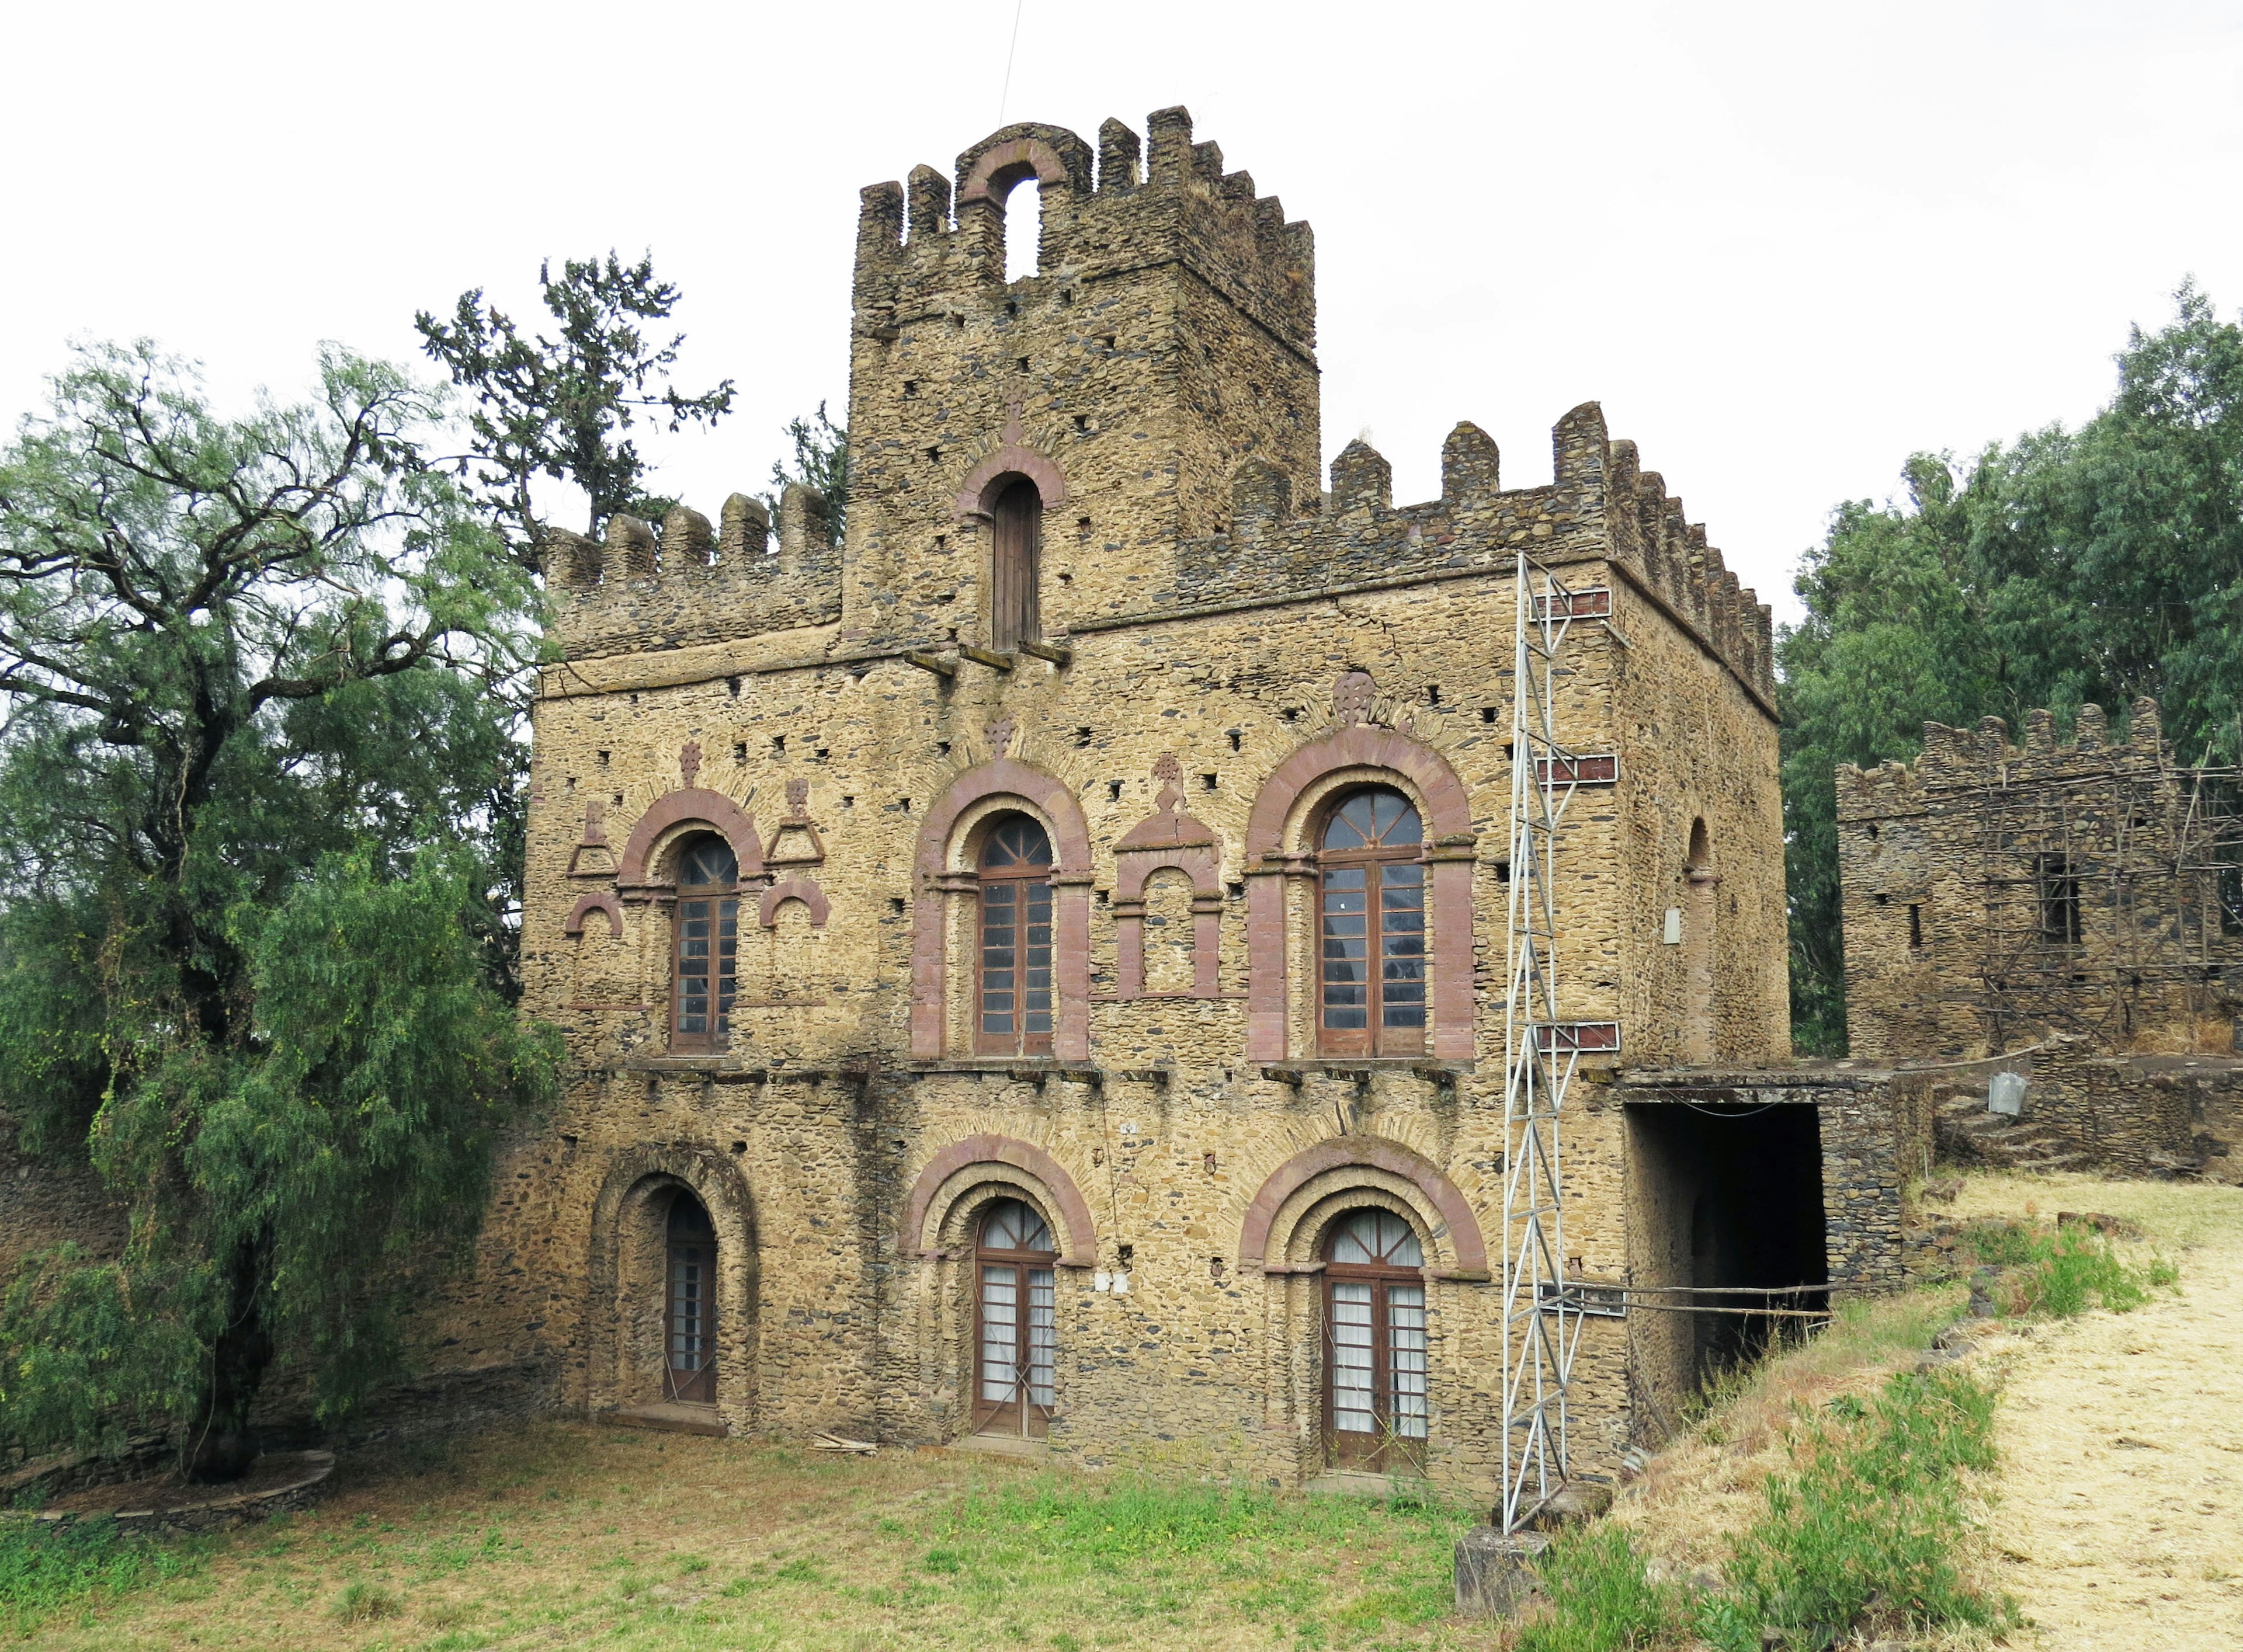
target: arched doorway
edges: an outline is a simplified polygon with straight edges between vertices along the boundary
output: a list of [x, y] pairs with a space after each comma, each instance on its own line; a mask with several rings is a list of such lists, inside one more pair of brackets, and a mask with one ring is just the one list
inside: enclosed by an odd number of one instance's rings
[[980, 899], [975, 1049], [977, 1053], [1021, 1056], [1051, 1053], [1054, 1025], [1052, 848], [1043, 827], [1027, 815], [1003, 816], [986, 836], [979, 860], [978, 877]]
[[1319, 1043], [1324, 1055], [1421, 1055], [1425, 1047], [1427, 1000], [1425, 882], [1421, 820], [1411, 802], [1400, 791], [1382, 786], [1344, 796], [1325, 821], [1318, 846], [1320, 970]]
[[974, 1272], [976, 1329], [974, 1432], [1035, 1437], [1044, 1435], [1055, 1400], [1056, 1313], [1055, 1282], [1056, 1251], [1047, 1223], [1033, 1207], [1016, 1198], [994, 1202], [982, 1216], [977, 1237]]
[[705, 1208], [692, 1194], [680, 1188], [672, 1197], [667, 1221], [667, 1264], [665, 1274], [663, 1400], [713, 1406], [717, 1399], [716, 1310], [717, 1244], [714, 1226]]
[[1391, 1210], [1371, 1208], [1352, 1211], [1338, 1219], [1325, 1243], [1326, 1341], [1326, 1431], [1331, 1461], [1339, 1467], [1385, 1472], [1419, 1465], [1430, 1431], [1424, 1247], [1411, 1224]]

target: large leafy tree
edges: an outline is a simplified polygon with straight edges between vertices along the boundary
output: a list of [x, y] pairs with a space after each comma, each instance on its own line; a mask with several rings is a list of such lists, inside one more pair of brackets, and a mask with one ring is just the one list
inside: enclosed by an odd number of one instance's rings
[[1780, 640], [1795, 1033], [1802, 1048], [1817, 1053], [1843, 1049], [1844, 1017], [1833, 766], [1913, 757], [1927, 719], [1961, 725], [2046, 706], [2064, 715], [2091, 701], [2118, 710], [2143, 694], [2160, 700], [2166, 728], [2186, 759], [2237, 760], [2243, 709], [2243, 327], [2219, 319], [2207, 298], [2185, 285], [2172, 323], [2153, 333], [2135, 329], [2118, 360], [2118, 389], [2109, 406], [2076, 431], [2053, 426], [1958, 463], [1948, 455], [1917, 454], [1907, 464], [1905, 500], [1880, 507], [1864, 500], [1840, 507], [1824, 544], [1808, 554], [1796, 584], [1807, 616]]
[[650, 467], [630, 433], [642, 418], [675, 433], [691, 423], [712, 424], [731, 408], [735, 389], [729, 378], [705, 393], [688, 394], [669, 379], [685, 337], [649, 338], [644, 323], [668, 321], [680, 299], [677, 286], [656, 277], [650, 256], [625, 266], [611, 250], [605, 259], [566, 260], [557, 280], [547, 264], [539, 270], [542, 299], [553, 321], [552, 332], [528, 332], [477, 289], [461, 294], [448, 325], [426, 311], [414, 318], [427, 351], [471, 397], [469, 451], [455, 461], [522, 566], [535, 570], [548, 522], [537, 496], [541, 480], [572, 486], [584, 497], [586, 533], [597, 536], [609, 517], [619, 512], [658, 517], [671, 501], [649, 498], [644, 490]]
[[416, 444], [438, 409], [394, 369], [330, 352], [315, 401], [223, 420], [210, 410], [190, 370], [145, 346], [86, 351], [0, 460], [0, 1104], [32, 1150], [91, 1166], [130, 1218], [121, 1253], [85, 1256], [69, 1246], [27, 1259], [0, 1302], [0, 1436], [88, 1440], [151, 1420], [181, 1425], [192, 1473], [228, 1478], [251, 1457], [250, 1409], [276, 1367], [305, 1382], [323, 1414], [343, 1412], [400, 1366], [401, 1310], [480, 1221], [495, 1135], [510, 1111], [548, 1092], [556, 1058], [549, 1036], [518, 1024], [494, 963], [490, 820], [510, 796], [519, 764], [513, 695], [492, 690], [521, 672], [534, 649], [536, 593], [529, 574]]

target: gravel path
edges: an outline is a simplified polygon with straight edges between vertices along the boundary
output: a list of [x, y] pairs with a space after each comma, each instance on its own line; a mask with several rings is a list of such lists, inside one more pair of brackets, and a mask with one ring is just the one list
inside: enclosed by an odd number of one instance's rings
[[2014, 1182], [1975, 1189], [1969, 1204], [1991, 1213], [2005, 1204], [2107, 1211], [2140, 1221], [2182, 1268], [2182, 1292], [2124, 1315], [2097, 1313], [2011, 1343], [1997, 1358], [2008, 1371], [1997, 1427], [2004, 1456], [1991, 1526], [2005, 1565], [2000, 1582], [2017, 1597], [2046, 1652], [2172, 1652], [2243, 1648], [2243, 1196], [2235, 1190], [2079, 1181], [2073, 1185]]

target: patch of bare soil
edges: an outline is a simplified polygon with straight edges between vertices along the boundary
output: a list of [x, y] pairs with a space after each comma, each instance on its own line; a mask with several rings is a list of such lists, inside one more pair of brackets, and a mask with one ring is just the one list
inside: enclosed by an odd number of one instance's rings
[[2105, 1211], [2139, 1225], [2149, 1240], [2120, 1247], [2138, 1258], [2158, 1249], [2180, 1264], [2180, 1289], [2125, 1315], [2097, 1312], [1989, 1349], [2003, 1378], [1997, 1435], [2002, 1455], [1990, 1521], [2004, 1565], [2000, 1583], [2017, 1598], [2047, 1652], [2243, 1648], [2243, 1191], [2066, 1178], [1974, 1177], [1958, 1204], [1962, 1215], [2047, 1215], [2058, 1208]]
[[191, 1484], [172, 1474], [84, 1487], [56, 1497], [44, 1506], [47, 1512], [98, 1516], [138, 1511], [167, 1513], [283, 1489], [306, 1479], [319, 1461], [316, 1454], [286, 1452], [259, 1454], [243, 1478], [221, 1484]]

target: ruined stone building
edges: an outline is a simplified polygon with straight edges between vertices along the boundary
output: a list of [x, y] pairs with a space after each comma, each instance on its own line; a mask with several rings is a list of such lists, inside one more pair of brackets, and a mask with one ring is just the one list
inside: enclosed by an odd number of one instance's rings
[[[565, 1030], [570, 1062], [559, 1105], [507, 1145], [475, 1272], [430, 1313], [435, 1376], [515, 1386], [537, 1403], [749, 1434], [964, 1443], [1092, 1465], [1170, 1465], [1294, 1486], [1331, 1471], [1394, 1469], [1485, 1491], [1499, 1472], [1505, 980], [1515, 567], [1526, 547], [1573, 593], [1557, 715], [1578, 768], [1556, 854], [1559, 1005], [1585, 1054], [1565, 1131], [1566, 1266], [1584, 1279], [1647, 1286], [1866, 1286], [1896, 1276], [1898, 1158], [1874, 1097], [1795, 1086], [1780, 1109], [1620, 1080], [1623, 1068], [1761, 1070], [1788, 1057], [1783, 871], [1769, 616], [1591, 402], [1557, 420], [1549, 480], [1505, 488], [1492, 440], [1459, 422], [1443, 447], [1439, 498], [1397, 506], [1384, 459], [1356, 441], [1322, 479], [1312, 235], [1169, 109], [1137, 133], [1018, 124], [861, 197], [853, 286], [845, 534], [798, 487], [771, 523], [750, 498], [549, 547], [556, 650], [535, 704], [525, 927], [526, 1011]], [[1572, 1414], [1575, 1462], [1593, 1469], [1670, 1414], [1714, 1343], [1613, 1297], [1582, 1334]], [[1029, 189], [1041, 203], [1035, 274], [1006, 280], [1007, 208]]]
[[[1970, 730], [1928, 723], [1920, 758], [1867, 771], [1842, 765], [1837, 778], [1849, 1029], [1852, 1054], [1873, 1062], [1937, 1064], [2025, 1052], [2014, 1065], [2030, 1080], [2019, 1113], [1978, 1119], [1954, 1145], [2011, 1163], [2105, 1164], [2134, 1171], [2195, 1168], [2227, 1132], [2243, 998], [2243, 808], [2234, 769], [2183, 765], [2163, 735], [2156, 702], [2135, 701], [2124, 736], [2114, 741], [2101, 708], [2081, 707], [2071, 742], [2060, 743], [2049, 712], [2031, 713], [2021, 749], [1998, 717]], [[1975, 1096], [1957, 1093], [1958, 1118]]]

